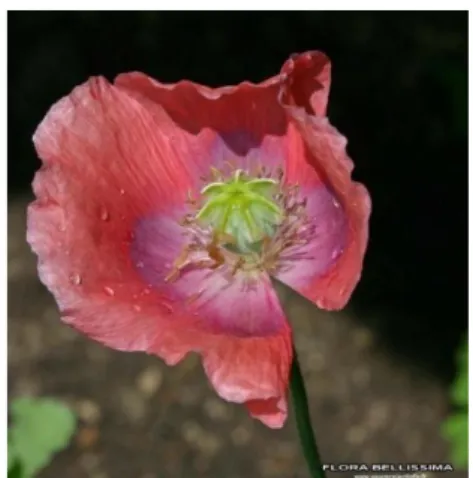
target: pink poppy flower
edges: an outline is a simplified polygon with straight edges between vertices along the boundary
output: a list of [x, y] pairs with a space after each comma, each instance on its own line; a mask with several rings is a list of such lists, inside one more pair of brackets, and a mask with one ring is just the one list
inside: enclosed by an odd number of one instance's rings
[[287, 389], [292, 356], [292, 332], [270, 282], [270, 274], [326, 310], [343, 308], [360, 277], [367, 242], [370, 199], [365, 187], [351, 180], [352, 163], [346, 152], [346, 139], [327, 121], [326, 112], [330, 82], [330, 62], [320, 51], [294, 55], [283, 65], [281, 73], [259, 84], [245, 82], [237, 86], [212, 89], [186, 80], [172, 85], [160, 83], [141, 73], [120, 74], [112, 85], [102, 77], [92, 78], [52, 107], [34, 134], [34, 143], [43, 165], [32, 183], [37, 200], [28, 208], [28, 240], [39, 259], [39, 277], [56, 298], [64, 322], [107, 346], [124, 351], [141, 351], [157, 355], [172, 366], [193, 350], [201, 355], [206, 374], [218, 394], [225, 400], [245, 404], [251, 414], [270, 427], [281, 428], [287, 415]]

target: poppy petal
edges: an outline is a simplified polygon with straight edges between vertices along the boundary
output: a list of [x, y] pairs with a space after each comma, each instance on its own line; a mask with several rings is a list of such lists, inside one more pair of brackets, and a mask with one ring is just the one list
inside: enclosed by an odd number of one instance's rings
[[132, 224], [136, 216], [182, 200], [182, 189], [190, 182], [185, 169], [180, 171], [166, 165], [164, 158], [173, 158], [173, 152], [168, 150], [165, 138], [154, 133], [160, 127], [136, 101], [112, 87], [103, 78], [96, 78], [75, 89], [73, 93], [53, 106], [35, 133], [34, 142], [43, 163], [42, 169], [36, 174], [33, 187], [37, 200], [29, 207], [27, 237], [29, 243], [38, 256], [40, 278], [55, 296], [65, 321], [112, 347], [123, 350], [150, 350], [158, 334], [160, 321], [170, 313], [161, 296], [148, 296], [149, 291], [135, 270], [129, 256]]
[[[368, 223], [371, 210], [371, 199], [365, 187], [351, 179], [353, 164], [346, 151], [346, 139], [329, 122], [327, 118], [306, 114], [301, 107], [286, 106], [289, 116], [296, 126], [305, 145], [305, 159], [312, 168], [312, 173], [306, 168], [294, 169], [293, 181], [300, 173], [300, 183], [313, 187], [307, 191], [309, 218], [322, 235], [325, 227], [325, 238], [319, 244], [315, 239], [312, 250], [331, 266], [324, 271], [316, 267], [311, 275], [307, 268], [299, 267], [296, 272], [279, 278], [322, 308], [330, 310], [344, 308], [360, 278], [363, 262], [368, 240]], [[319, 197], [320, 203], [314, 202], [311, 210], [311, 198]], [[323, 249], [318, 248], [324, 243]]]
[[[315, 187], [301, 189], [301, 196], [305, 197], [307, 201], [305, 210], [309, 223], [307, 227], [314, 228], [308, 240], [302, 244], [290, 247], [283, 251], [280, 256], [280, 267], [275, 277], [287, 285], [304, 295], [305, 288], [313, 282], [322, 278], [330, 271], [342, 252], [345, 250], [347, 242], [347, 218], [333, 194], [322, 184]], [[326, 290], [320, 290], [321, 295], [310, 296], [319, 307], [326, 306]]]
[[[219, 395], [231, 401], [281, 400], [287, 385], [291, 357], [289, 328], [279, 314], [280, 329], [270, 337], [235, 337], [228, 335], [203, 332], [197, 317], [188, 315], [159, 288], [145, 282], [131, 253], [138, 232], [136, 218], [143, 218], [151, 211], [157, 211], [165, 216], [173, 203], [182, 204], [186, 189], [192, 182], [187, 174], [159, 162], [161, 157], [171, 158], [171, 163], [179, 164], [179, 159], [172, 156], [172, 149], [160, 154], [168, 145], [164, 137], [154, 133], [169, 127], [165, 122], [160, 122], [130, 96], [124, 95], [99, 78], [75, 90], [73, 94], [53, 107], [35, 134], [35, 144], [44, 164], [42, 170], [37, 173], [33, 186], [37, 199], [28, 209], [28, 241], [39, 257], [39, 271], [41, 279], [56, 297], [64, 321], [94, 339], [119, 350], [144, 351], [160, 356], [169, 364], [177, 363], [189, 350], [203, 353], [205, 368]], [[285, 415], [275, 408], [276, 420], [266, 409], [263, 419], [276, 425], [284, 420]], [[174, 187], [164, 190], [166, 176]], [[225, 320], [220, 328], [225, 329]]]
[[[264, 337], [278, 334], [284, 328], [286, 320], [276, 295], [266, 274], [260, 273], [254, 277], [248, 278], [246, 272], [238, 271], [234, 273], [225, 269], [208, 267], [183, 268], [181, 276], [176, 281], [166, 281], [172, 261], [186, 246], [185, 228], [178, 223], [179, 213], [175, 212], [165, 215], [152, 215], [140, 218], [133, 232], [134, 237], [130, 252], [133, 262], [143, 281], [164, 295], [173, 305], [175, 313], [194, 317], [193, 321], [199, 324], [199, 329], [214, 334], [242, 337]], [[208, 260], [208, 255], [198, 251], [194, 260]]]
[[[80, 172], [82, 178], [87, 178], [92, 186], [88, 186], [87, 194], [104, 201], [110, 193], [113, 201], [119, 200], [122, 189], [133, 194], [133, 205], [145, 207], [151, 203], [154, 207], [156, 203], [163, 204], [163, 200], [172, 201], [180, 200], [188, 186], [193, 172], [186, 167], [186, 155], [181, 154], [185, 144], [170, 144], [168, 136], [169, 126], [162, 115], [152, 117], [140, 103], [107, 82], [104, 78], [97, 77], [74, 89], [72, 93], [55, 104], [38, 127], [33, 138], [38, 153], [45, 165], [53, 163], [73, 174]], [[175, 137], [180, 131], [174, 131]]]
[[[269, 426], [281, 427], [287, 415], [285, 396], [292, 357], [291, 332], [268, 278], [263, 276], [256, 282], [247, 284], [241, 272], [230, 278], [219, 270], [200, 269], [184, 271], [182, 276], [174, 282], [165, 282], [165, 277], [169, 270], [169, 262], [185, 244], [182, 228], [175, 219], [181, 216], [177, 211], [165, 216], [152, 216], [141, 218], [136, 225], [131, 253], [132, 259], [144, 282], [167, 298], [173, 309], [173, 315], [178, 321], [181, 317], [180, 330], [176, 330], [176, 337], [190, 349], [202, 353], [204, 367], [210, 381], [219, 395], [226, 400], [239, 403], [249, 402], [250, 412]], [[182, 320], [187, 317], [187, 324]]]
[[[282, 427], [287, 415], [287, 391], [292, 353], [292, 333], [266, 274], [255, 271], [251, 282], [242, 270], [229, 271], [217, 264], [179, 270], [181, 277], [174, 283], [167, 276], [180, 251], [188, 255], [180, 219], [189, 212], [188, 195], [205, 185], [200, 177], [230, 161], [246, 171], [263, 165], [270, 170], [284, 166], [286, 183], [298, 182], [308, 201], [306, 210], [320, 231], [308, 248], [283, 258], [292, 269], [280, 277], [323, 308], [341, 308], [358, 280], [367, 239], [369, 197], [363, 187], [350, 181], [351, 163], [346, 155], [344, 139], [325, 119], [330, 81], [330, 63], [322, 53], [310, 52], [290, 58], [280, 74], [259, 84], [245, 82], [237, 86], [213, 89], [187, 81], [166, 86], [140, 73], [121, 74], [111, 86], [104, 78], [93, 78], [53, 106], [35, 133], [34, 142], [43, 164], [32, 185], [37, 198], [28, 211], [28, 241], [39, 258], [39, 275], [58, 301], [63, 320], [94, 339], [119, 350], [148, 352], [161, 357], [169, 364], [175, 364], [191, 351], [200, 353], [207, 376], [219, 395], [229, 401], [245, 404], [251, 414], [272, 428]], [[190, 251], [194, 254], [212, 255], [205, 249]]]
[[246, 402], [246, 405], [252, 417], [257, 418], [270, 428], [282, 428], [288, 413], [288, 409], [287, 396], [284, 395], [278, 399], [274, 398], [265, 400], [254, 400]]
[[259, 419], [268, 426], [272, 428], [281, 428], [287, 416], [287, 401], [286, 396], [292, 359], [292, 338], [289, 326], [286, 325], [280, 335], [268, 338], [249, 338], [228, 340], [207, 349], [203, 356], [204, 368], [212, 384], [220, 396], [226, 400], [239, 403], [245, 402], [252, 416]]
[[282, 67], [281, 73], [286, 76], [286, 81], [281, 93], [281, 100], [283, 104], [303, 108], [306, 113], [318, 116], [325, 116], [327, 108], [331, 78], [331, 66], [330, 61], [326, 55], [318, 51], [310, 51], [300, 54], [294, 54]]
[[181, 129], [195, 136], [209, 129], [226, 136], [227, 145], [240, 156], [245, 155], [250, 145], [238, 141], [238, 135], [231, 136], [235, 133], [242, 133], [251, 136], [257, 144], [266, 136], [282, 136], [286, 130], [287, 120], [283, 109], [277, 100], [281, 85], [282, 77], [278, 75], [258, 84], [244, 82], [238, 85], [212, 89], [202, 85], [188, 81], [182, 81], [175, 84], [163, 84], [142, 73], [134, 72], [119, 75], [115, 80], [115, 85], [141, 102], [152, 112], [156, 108], [164, 110], [172, 121]]

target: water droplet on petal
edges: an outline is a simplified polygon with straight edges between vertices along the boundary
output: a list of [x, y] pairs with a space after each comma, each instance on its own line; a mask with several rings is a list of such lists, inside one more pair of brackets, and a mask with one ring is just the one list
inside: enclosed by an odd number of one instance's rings
[[115, 294], [115, 290], [113, 288], [106, 286], [104, 287], [104, 291], [105, 291], [107, 295], [112, 296], [116, 295]]
[[110, 215], [109, 211], [105, 208], [102, 208], [100, 212], [100, 216], [101, 220], [106, 221], [108, 221], [110, 219]]
[[337, 208], [341, 207], [340, 206], [339, 202], [338, 201], [334, 199], [333, 202], [334, 206]]
[[82, 278], [79, 274], [75, 273], [74, 273], [69, 276], [69, 278], [71, 283], [75, 285], [80, 285], [82, 282]]
[[141, 306], [137, 305], [139, 304], [134, 304], [133, 308], [136, 310], [134, 311], [141, 312]]
[[125, 190], [124, 189], [120, 189], [119, 191], [120, 195], [124, 195], [125, 194]]
[[341, 252], [340, 249], [335, 249], [333, 251], [332, 250], [331, 259], [335, 259], [339, 256]]
[[144, 263], [142, 261], [139, 261], [136, 263], [136, 267], [140, 269], [144, 267]]
[[143, 289], [142, 294], [145, 295], [149, 295], [151, 292], [152, 291], [148, 288], [144, 288], [146, 289]]
[[58, 228], [60, 232], [65, 232], [66, 230], [66, 228], [65, 224], [61, 224]]

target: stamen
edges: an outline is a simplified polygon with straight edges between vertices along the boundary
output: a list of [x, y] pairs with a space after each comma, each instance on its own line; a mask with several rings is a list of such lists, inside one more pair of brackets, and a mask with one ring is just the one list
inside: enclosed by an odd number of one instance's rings
[[213, 181], [222, 181], [222, 177], [221, 172], [217, 169], [213, 167], [211, 167], [210, 170], [211, 177]]
[[187, 202], [191, 204], [194, 204], [196, 201], [194, 197], [193, 196], [193, 192], [189, 190], [187, 192]]
[[185, 246], [178, 257], [174, 261], [172, 268], [169, 274], [164, 278], [165, 282], [174, 282], [180, 276], [180, 271], [186, 264], [189, 256], [190, 250], [189, 246]]
[[282, 168], [280, 167], [279, 166], [276, 170], [276, 176], [279, 182], [281, 182], [284, 176], [284, 172]]
[[229, 171], [233, 171], [237, 169], [237, 165], [235, 161], [233, 160], [227, 160], [223, 163], [229, 168]]
[[[197, 199], [189, 191], [187, 204], [196, 212], [186, 214], [180, 222], [186, 237], [186, 246], [174, 262], [171, 270], [166, 278], [166, 282], [173, 282], [183, 274], [195, 269], [220, 270], [230, 283], [238, 272], [244, 273], [243, 279], [250, 285], [258, 278], [260, 272], [272, 273], [276, 270], [285, 267], [285, 260], [298, 257], [306, 257], [306, 252], [298, 248], [307, 244], [315, 232], [315, 227], [310, 223], [306, 213], [307, 199], [299, 196], [299, 184], [281, 184], [285, 173], [280, 167], [272, 174], [263, 164], [251, 168], [252, 173], [237, 167], [232, 161], [226, 161], [224, 165], [230, 168], [228, 175], [215, 168], [211, 168], [207, 184], [201, 191], [201, 197]], [[198, 294], [193, 294], [190, 298], [190, 302], [194, 301]]]
[[193, 293], [184, 301], [186, 305], [190, 305], [199, 299], [202, 295], [204, 291], [203, 290], [199, 290], [198, 292]]
[[179, 269], [175, 268], [172, 268], [170, 272], [165, 276], [164, 282], [167, 283], [173, 283], [179, 278], [180, 274], [180, 273]]
[[217, 268], [221, 265], [225, 263], [225, 258], [224, 256], [217, 245], [211, 243], [207, 248], [208, 254], [210, 258], [214, 261], [214, 263], [211, 267], [212, 269], [216, 269]]
[[236, 261], [233, 265], [231, 269], [231, 276], [234, 277], [239, 269], [243, 267], [245, 263], [245, 262], [242, 256], [238, 257]]

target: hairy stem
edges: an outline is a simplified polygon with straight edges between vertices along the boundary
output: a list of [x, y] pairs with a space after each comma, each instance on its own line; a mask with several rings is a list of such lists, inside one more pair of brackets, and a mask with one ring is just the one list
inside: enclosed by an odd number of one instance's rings
[[314, 432], [311, 425], [307, 396], [305, 386], [298, 359], [297, 353], [294, 346], [294, 352], [290, 380], [290, 389], [298, 432], [304, 455], [312, 478], [325, 478], [325, 475], [316, 442]]

